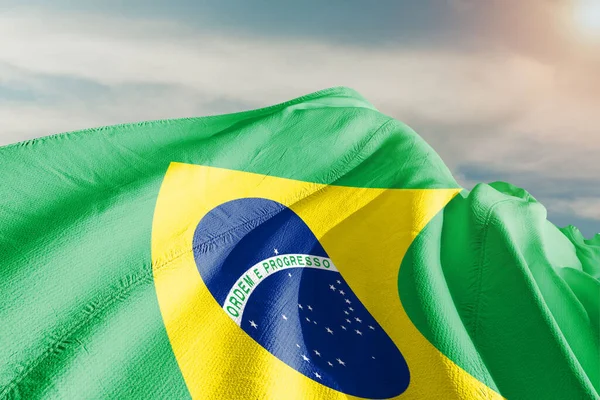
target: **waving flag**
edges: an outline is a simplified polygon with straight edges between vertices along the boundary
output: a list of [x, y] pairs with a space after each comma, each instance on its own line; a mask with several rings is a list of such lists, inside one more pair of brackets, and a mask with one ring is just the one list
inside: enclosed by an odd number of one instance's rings
[[351, 89], [333, 88], [265, 109], [223, 116], [141, 123], [63, 134], [0, 148], [0, 222], [0, 398], [215, 398], [219, 399], [596, 398], [600, 390], [599, 340], [600, 236], [586, 241], [574, 228], [558, 229], [545, 220], [545, 209], [528, 193], [506, 184], [478, 185], [471, 193], [461, 190], [437, 155], [410, 128], [384, 115]]

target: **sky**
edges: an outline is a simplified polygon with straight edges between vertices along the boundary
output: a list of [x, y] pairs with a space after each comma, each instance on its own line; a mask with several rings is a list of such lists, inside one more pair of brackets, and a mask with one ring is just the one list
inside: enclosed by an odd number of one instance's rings
[[549, 219], [558, 226], [575, 225], [588, 237], [600, 231], [600, 61], [600, 0], [362, 0], [311, 0], [297, 1], [267, 0], [72, 0], [0, 0], [0, 145], [61, 132], [127, 122], [229, 113], [271, 105], [328, 87], [341, 86], [353, 87], [384, 113], [409, 124], [439, 153], [460, 183], [469, 189], [476, 183], [503, 180], [524, 188], [547, 207]]

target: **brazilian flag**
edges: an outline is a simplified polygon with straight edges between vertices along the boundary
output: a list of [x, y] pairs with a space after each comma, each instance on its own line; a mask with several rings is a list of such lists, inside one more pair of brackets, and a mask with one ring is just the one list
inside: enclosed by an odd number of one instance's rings
[[15, 399], [399, 399], [595, 399], [600, 392], [600, 235], [588, 241], [574, 228], [558, 229], [546, 220], [546, 209], [525, 191], [504, 183], [480, 184], [470, 192], [461, 189], [437, 154], [409, 127], [381, 113], [355, 91], [335, 87], [264, 109], [227, 115], [138, 123], [55, 135], [0, 148], [0, 398]]

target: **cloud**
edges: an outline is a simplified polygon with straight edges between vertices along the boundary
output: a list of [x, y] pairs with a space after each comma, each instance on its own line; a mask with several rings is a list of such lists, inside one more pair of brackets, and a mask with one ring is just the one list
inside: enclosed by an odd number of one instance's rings
[[576, 0], [488, 0], [484, 2], [475, 0], [382, 0], [369, 4], [361, 0], [306, 0], [297, 2], [229, 0], [214, 2], [187, 0], [105, 0], [101, 2], [93, 0], [55, 0], [50, 3], [42, 0], [0, 0], [1, 8], [32, 6], [50, 8], [63, 15], [76, 13], [103, 14], [111, 17], [124, 16], [130, 19], [166, 18], [177, 21], [191, 28], [208, 30], [215, 33], [229, 32], [238, 35], [257, 35], [286, 38], [303, 38], [320, 42], [368, 45], [397, 44], [407, 47], [440, 46], [446, 48], [480, 49], [491, 47], [507, 47], [513, 50], [535, 51], [539, 54], [555, 54], [565, 48], [563, 41], [567, 40], [569, 9]]
[[566, 200], [556, 200], [546, 204], [547, 208], [551, 211], [565, 213], [569, 213], [582, 218], [591, 219], [596, 221], [600, 221], [600, 198], [596, 197], [590, 198], [578, 198]]
[[[0, 16], [0, 35], [11, 39], [0, 43], [0, 62], [5, 66], [0, 83], [30, 85], [42, 93], [46, 90], [61, 91], [57, 87], [49, 88], [51, 79], [70, 79], [114, 89], [132, 85], [139, 89], [140, 85], [160, 85], [173, 88], [172, 95], [197, 96], [234, 99], [242, 104], [269, 104], [330, 86], [343, 85], [355, 87], [384, 111], [399, 117], [403, 114], [446, 125], [496, 122], [501, 123], [535, 104], [551, 90], [553, 69], [535, 60], [516, 55], [485, 53], [470, 53], [331, 45], [308, 40], [284, 40], [216, 35], [209, 32], [193, 33], [172, 23], [159, 20], [132, 21], [86, 15], [61, 17], [56, 15], [39, 16], [28, 11]], [[172, 102], [165, 97], [163, 103], [167, 106]]]
[[[409, 124], [435, 148], [453, 171], [460, 175], [463, 167], [495, 170], [494, 179], [525, 181], [521, 176], [536, 176], [527, 182], [533, 190], [543, 181], [585, 180], [600, 185], [599, 168], [596, 161], [600, 146], [597, 111], [600, 107], [600, 57], [577, 48], [554, 57], [501, 46], [469, 51], [458, 47], [343, 44], [317, 40], [313, 37], [286, 38], [197, 29], [173, 20], [146, 17], [134, 19], [86, 13], [60, 14], [47, 10], [18, 8], [0, 16], [0, 91], [6, 95], [0, 95], [0, 144], [58, 132], [131, 121], [224, 113], [269, 105], [327, 87], [341, 85], [354, 87], [382, 111]], [[545, 190], [540, 201], [547, 202], [569, 197], [567, 189]], [[555, 202], [554, 209], [580, 210], [576, 203]]]

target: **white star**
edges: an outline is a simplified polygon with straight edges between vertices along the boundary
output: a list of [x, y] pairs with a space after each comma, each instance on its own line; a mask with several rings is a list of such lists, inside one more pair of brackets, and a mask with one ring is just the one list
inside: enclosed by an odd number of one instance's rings
[[355, 310], [351, 307], [349, 307], [350, 312], [351, 311], [353, 311]]
[[310, 360], [307, 356], [303, 354], [302, 357], [304, 361], [309, 362], [310, 362]]
[[327, 364], [332, 367], [333, 367], [333, 364], [332, 363], [328, 361]]
[[355, 331], [358, 335], [362, 335], [362, 332], [357, 329]]
[[322, 378], [320, 374], [316, 372], [314, 373], [317, 378], [320, 379]]
[[349, 312], [345, 310], [344, 309], [344, 313], [347, 315], [349, 315]]
[[336, 361], [337, 359], [338, 363], [344, 366], [345, 366], [345, 361], [344, 363], [341, 359], [337, 358]]
[[335, 281], [339, 284], [341, 284], [341, 281], [339, 280]]
[[306, 321], [311, 322], [311, 321], [307, 316]]
[[345, 320], [349, 323], [351, 323], [351, 320], [347, 319]]
[[374, 330], [376, 329], [372, 326], [370, 324], [369, 327], [368, 325], [369, 329]]
[[251, 320], [250, 323], [253, 328], [257, 329], [258, 327], [258, 326], [255, 322]]
[[291, 277], [292, 277], [291, 273], [288, 273], [288, 276]]
[[326, 329], [328, 333], [333, 334], [333, 332], [328, 326]]
[[345, 295], [345, 292], [343, 290], [339, 290], [339, 293], [343, 295]]
[[335, 286], [331, 284], [330, 286], [329, 284], [330, 289], [334, 291], [336, 290]]
[[275, 247], [274, 252], [274, 254], [277, 255], [279, 254], [278, 248], [277, 250]]
[[374, 355], [373, 357], [372, 355], [372, 359], [375, 359]]
[[355, 320], [360, 323], [362, 323], [362, 320], [360, 318], [356, 317], [355, 316]]
[[351, 304], [351, 301], [349, 299], [345, 299], [345, 301], [347, 304]]
[[317, 356], [321, 356], [321, 354], [316, 350], [314, 350], [314, 352]]
[[303, 306], [300, 304], [298, 304], [298, 307], [301, 309], [303, 309]]
[[285, 314], [282, 314], [282, 318], [285, 320], [287, 320], [288, 319]]
[[316, 324], [317, 324], [317, 322], [313, 320], [313, 323]]
[[313, 310], [311, 306], [309, 305], [308, 304], [308, 308], [311, 312]]
[[347, 330], [347, 328], [345, 326], [341, 325], [341, 327], [343, 330]]
[[300, 348], [300, 345], [298, 344], [296, 344], [296, 347]]

